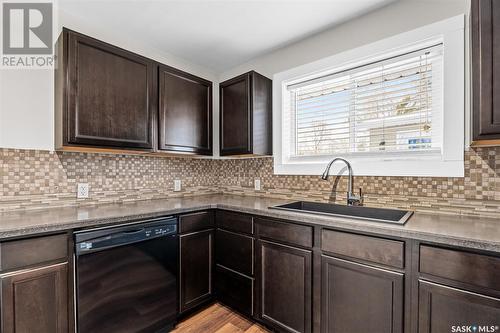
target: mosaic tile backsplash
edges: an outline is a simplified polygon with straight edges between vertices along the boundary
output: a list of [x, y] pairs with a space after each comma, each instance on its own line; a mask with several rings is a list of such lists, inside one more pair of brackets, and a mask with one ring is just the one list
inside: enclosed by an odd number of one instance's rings
[[[158, 157], [138, 155], [127, 155], [0, 149], [0, 211], [118, 202], [221, 193], [319, 201], [344, 202], [347, 185], [347, 177], [332, 177], [326, 182], [321, 180], [319, 176], [289, 176], [273, 174], [273, 162], [272, 157], [218, 160], [177, 157]], [[355, 177], [354, 186], [363, 188], [365, 205], [400, 208], [441, 213], [500, 217], [500, 147], [487, 148], [476, 148], [465, 153], [465, 178], [403, 177]], [[76, 199], [76, 183], [90, 183], [90, 199]], [[178, 193], [173, 191], [173, 179], [182, 179], [182, 190]], [[253, 185], [254, 178], [260, 178], [262, 191], [255, 191]]]
[[[465, 152], [465, 177], [461, 178], [433, 177], [395, 177], [361, 176], [354, 177], [354, 189], [363, 188], [365, 206], [389, 207], [449, 214], [475, 215], [500, 218], [500, 146], [490, 148], [475, 148]], [[217, 163], [223, 163], [224, 167], [216, 168], [220, 191], [226, 193], [317, 201], [325, 201], [346, 203], [347, 177], [330, 177], [329, 181], [324, 181], [318, 176], [303, 176], [273, 175], [273, 158], [260, 158], [258, 159], [224, 160]], [[261, 179], [262, 191], [253, 191], [253, 178]]]
[[[24, 208], [42, 208], [52, 206], [67, 206], [166, 198], [170, 197], [217, 193], [217, 182], [211, 161], [206, 159], [191, 159], [179, 157], [171, 158], [136, 155], [123, 155], [23, 150], [0, 149], [0, 211]], [[76, 199], [77, 183], [88, 183], [90, 187], [90, 199]], [[175, 179], [182, 179], [182, 189], [179, 193], [173, 191]]]

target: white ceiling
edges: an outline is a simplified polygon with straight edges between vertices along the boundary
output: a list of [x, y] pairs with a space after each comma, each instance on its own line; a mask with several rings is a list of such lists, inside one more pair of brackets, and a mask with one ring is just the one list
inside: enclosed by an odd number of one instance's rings
[[76, 0], [60, 0], [58, 4], [62, 10], [82, 20], [96, 28], [100, 28], [119, 32], [131, 38], [135, 38], [150, 46], [207, 68], [215, 72], [222, 72], [241, 64], [251, 59], [280, 48], [389, 3], [395, 0], [262, 0], [188, 0], [180, 1], [164, 0], [150, 1], [96, 0], [92, 1]]

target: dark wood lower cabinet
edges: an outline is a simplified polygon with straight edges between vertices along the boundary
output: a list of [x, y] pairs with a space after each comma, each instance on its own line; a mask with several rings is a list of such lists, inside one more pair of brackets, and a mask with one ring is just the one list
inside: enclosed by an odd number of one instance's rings
[[218, 265], [216, 267], [216, 274], [215, 278], [216, 284], [216, 294], [218, 300], [236, 310], [250, 317], [254, 315], [253, 292], [254, 294], [254, 279], [237, 272]]
[[[420, 280], [419, 283], [419, 298], [418, 333], [476, 332], [497, 332], [500, 325], [500, 299], [458, 289]], [[472, 329], [475, 325], [476, 330]]]
[[366, 332], [389, 333], [403, 332], [403, 313], [404, 295], [403, 282], [404, 274], [381, 269], [327, 256], [322, 256], [322, 332], [343, 333], [362, 333]]
[[[326, 234], [316, 227], [289, 223], [256, 217], [255, 239], [253, 235], [253, 217], [245, 214], [240, 217], [235, 213], [218, 215], [215, 223], [213, 210], [182, 215], [179, 222], [179, 312], [183, 317], [214, 298], [277, 332], [300, 333], [322, 332], [327, 333], [402, 333], [407, 326], [406, 333], [499, 332], [500, 320], [500, 293], [498, 281], [499, 254], [447, 247], [443, 248], [413, 240], [395, 239], [380, 239], [376, 236], [328, 230]], [[66, 233], [0, 242], [0, 332], [5, 333], [60, 333], [73, 332], [72, 262], [69, 250], [74, 246]], [[232, 230], [214, 230], [216, 224]], [[392, 249], [389, 257], [382, 249]]]
[[262, 240], [257, 240], [257, 246], [258, 250], [257, 255], [258, 268], [257, 268], [259, 319], [278, 331], [293, 332], [311, 332], [312, 299], [312, 255], [311, 251]]
[[43, 267], [27, 269], [6, 273], [0, 275], [1, 285], [1, 333], [28, 333], [32, 332], [43, 333], [69, 333], [68, 318], [68, 286], [67, 281], [68, 263], [61, 263]]
[[219, 229], [216, 232], [216, 263], [233, 270], [248, 276], [253, 276], [254, 272], [254, 258], [253, 254], [254, 250], [254, 238]]
[[212, 285], [213, 255], [213, 246], [214, 230], [206, 230], [183, 235], [180, 235], [180, 278], [180, 291], [179, 295], [180, 301], [180, 313], [184, 312], [193, 308], [212, 298]]

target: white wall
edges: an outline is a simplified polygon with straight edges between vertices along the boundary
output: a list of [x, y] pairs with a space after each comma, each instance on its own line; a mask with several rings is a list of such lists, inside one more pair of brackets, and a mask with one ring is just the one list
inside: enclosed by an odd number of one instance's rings
[[[54, 91], [53, 70], [48, 70], [0, 69], [0, 148], [12, 148], [50, 150], [54, 150], [54, 105], [53, 101]], [[214, 82], [214, 107], [218, 107], [218, 95], [217, 74], [205, 68], [191, 63], [173, 55], [164, 53], [149, 47], [137, 40], [131, 40], [117, 32], [104, 30], [100, 27], [87, 25], [84, 21], [60, 11], [57, 19], [58, 23], [54, 40], [56, 40], [63, 26], [129, 50], [163, 63], [202, 77]]]
[[14, 70], [0, 70], [0, 148], [40, 149], [45, 150], [50, 150], [54, 148], [53, 139], [54, 135], [53, 124], [53, 74], [52, 70]]
[[220, 74], [220, 82], [252, 69], [271, 78], [276, 73], [311, 62], [392, 36], [438, 21], [461, 14], [467, 13], [470, 0], [401, 0], [394, 3], [306, 39], [250, 61]]

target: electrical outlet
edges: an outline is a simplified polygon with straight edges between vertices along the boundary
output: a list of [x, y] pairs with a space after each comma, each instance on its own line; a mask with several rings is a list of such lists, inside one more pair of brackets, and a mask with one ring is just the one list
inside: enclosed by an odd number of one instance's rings
[[181, 180], [177, 179], [178, 180], [174, 180], [174, 191], [181, 191]]
[[254, 179], [254, 188], [256, 191], [260, 191], [261, 189], [261, 183], [260, 179], [256, 179], [258, 178]]
[[77, 198], [81, 199], [90, 197], [89, 196], [89, 184], [87, 183], [78, 183], [77, 186]]

